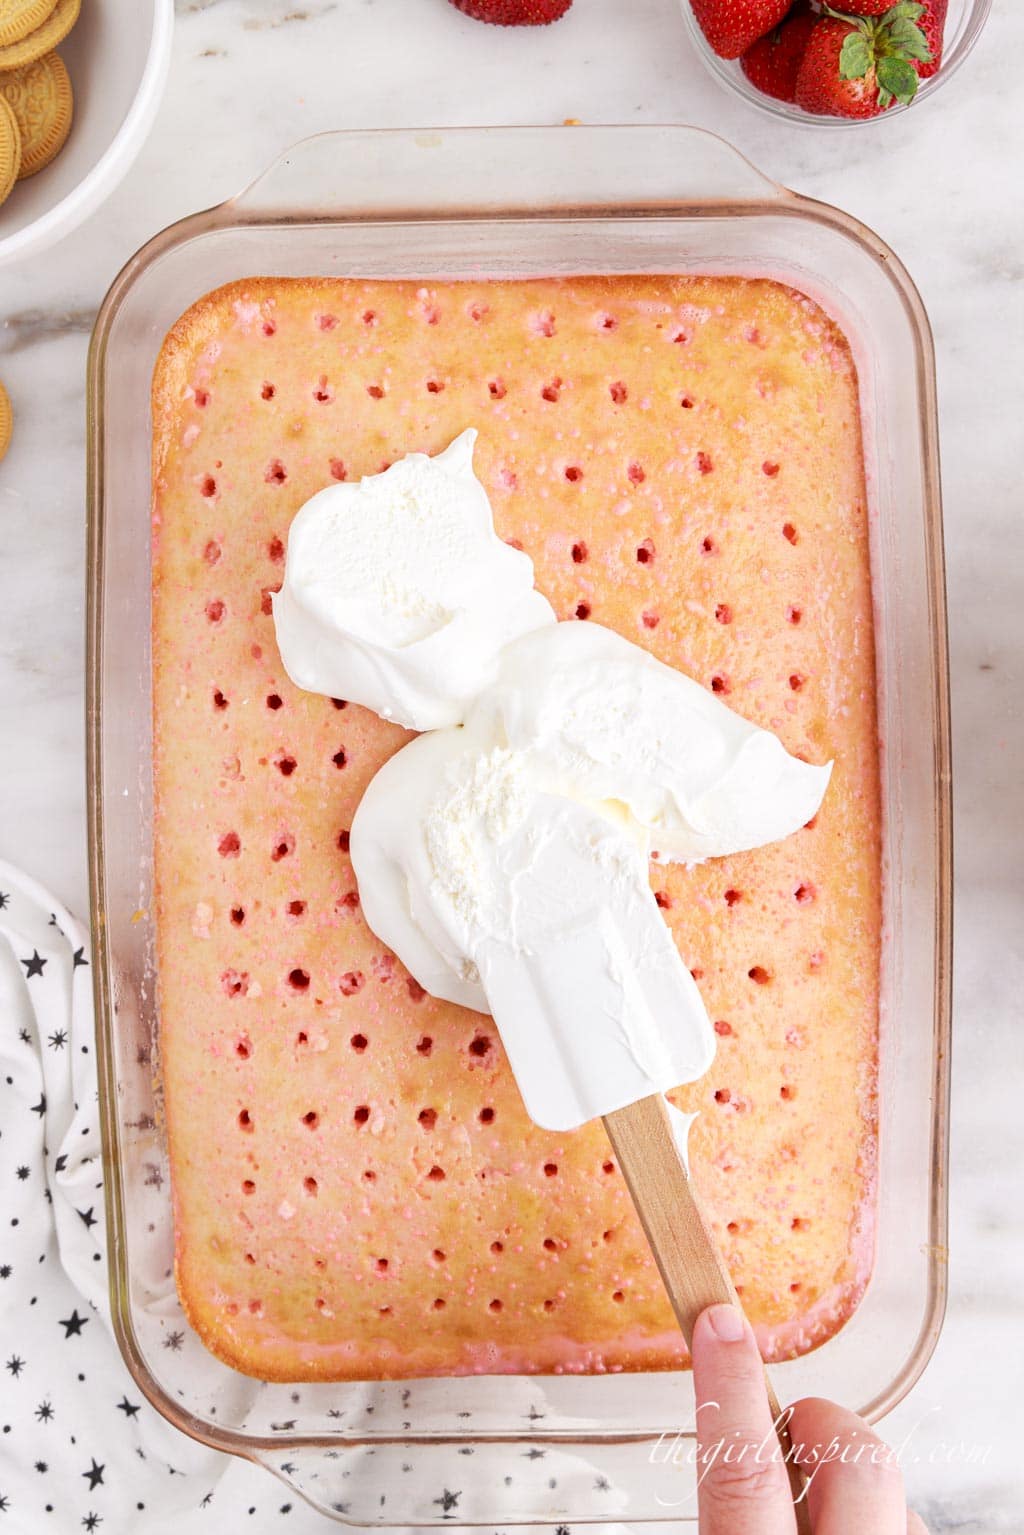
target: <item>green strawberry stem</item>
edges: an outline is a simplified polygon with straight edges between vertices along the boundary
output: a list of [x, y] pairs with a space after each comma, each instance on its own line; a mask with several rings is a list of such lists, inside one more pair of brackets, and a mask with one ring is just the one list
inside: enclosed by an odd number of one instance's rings
[[893, 100], [907, 105], [915, 98], [919, 81], [913, 62], [929, 63], [933, 58], [924, 32], [919, 23], [927, 8], [918, 0], [897, 0], [886, 12], [876, 17], [847, 15], [824, 2], [823, 9], [828, 16], [846, 23], [853, 29], [844, 40], [840, 54], [840, 77], [844, 80], [864, 79], [874, 68], [880, 107], [887, 108]]

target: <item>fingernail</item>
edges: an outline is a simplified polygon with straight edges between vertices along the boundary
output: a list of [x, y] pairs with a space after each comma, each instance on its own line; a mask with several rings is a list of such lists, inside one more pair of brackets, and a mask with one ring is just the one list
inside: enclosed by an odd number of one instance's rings
[[711, 1327], [719, 1341], [730, 1343], [738, 1342], [744, 1337], [745, 1329], [744, 1318], [737, 1308], [728, 1304], [716, 1304], [707, 1309], [706, 1314]]

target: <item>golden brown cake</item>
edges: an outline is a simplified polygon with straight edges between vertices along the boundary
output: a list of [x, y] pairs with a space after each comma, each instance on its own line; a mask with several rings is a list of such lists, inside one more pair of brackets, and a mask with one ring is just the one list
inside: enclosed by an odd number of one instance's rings
[[361, 709], [296, 690], [280, 666], [270, 608], [293, 515], [330, 478], [363, 477], [413, 449], [435, 454], [470, 424], [480, 429], [475, 461], [502, 536], [522, 544], [558, 617], [600, 620], [711, 687], [795, 753], [836, 766], [820, 815], [786, 842], [689, 869], [651, 865], [659, 905], [715, 1019], [719, 1054], [708, 1077], [675, 1095], [681, 1107], [701, 1110], [690, 1142], [695, 1175], [767, 1357], [794, 1355], [830, 1337], [855, 1308], [871, 1267], [880, 906], [879, 799], [867, 515], [855, 369], [845, 337], [809, 298], [769, 280], [643, 276], [430, 285], [381, 281], [252, 279], [209, 295], [182, 317], [165, 341], [154, 379], [153, 638], [158, 946], [162, 1068], [173, 1185], [179, 1294], [193, 1324], [214, 1353], [246, 1373], [270, 1379], [364, 1379], [467, 1372], [597, 1372], [675, 1367], [687, 1357], [602, 1126], [553, 1135], [528, 1121], [490, 1018], [428, 997], [364, 924], [347, 850], [350, 820], [369, 778], [408, 735]]

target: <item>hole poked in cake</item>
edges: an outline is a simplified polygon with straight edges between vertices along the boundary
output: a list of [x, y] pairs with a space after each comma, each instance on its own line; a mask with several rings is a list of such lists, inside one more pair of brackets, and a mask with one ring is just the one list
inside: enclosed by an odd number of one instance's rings
[[716, 1035], [723, 1037], [728, 1037], [732, 1036], [734, 1032], [730, 1022], [723, 1020], [716, 1020], [713, 1025]]
[[665, 891], [661, 890], [655, 892], [655, 900], [658, 907], [664, 910], [668, 910], [672, 909], [672, 901], [671, 896]]
[[252, 1043], [247, 1033], [237, 1036], [234, 1047], [236, 1056], [240, 1059], [249, 1059], [252, 1054]]
[[269, 401], [275, 397], [276, 393], [276, 387], [271, 381], [264, 381], [260, 392], [262, 400]]
[[714, 555], [718, 553], [718, 548], [714, 538], [710, 535], [705, 535], [701, 542], [701, 554], [709, 556]]
[[308, 971], [301, 967], [295, 967], [289, 971], [286, 980], [287, 987], [292, 993], [303, 994], [308, 991], [310, 984], [310, 976]]
[[782, 532], [785, 539], [792, 545], [796, 545], [799, 540], [798, 532], [794, 524], [790, 522], [786, 522], [782, 528]]
[[256, 1185], [254, 1180], [250, 1179], [244, 1179], [241, 1184], [241, 1189], [243, 1194], [248, 1197], [254, 1195], [256, 1191]]
[[436, 395], [444, 391], [445, 387], [445, 381], [434, 376], [426, 381], [426, 388], [427, 392]]
[[285, 915], [290, 919], [296, 920], [300, 919], [305, 915], [307, 908], [307, 904], [305, 900], [299, 899], [293, 899], [286, 904], [285, 911]]
[[553, 312], [548, 309], [537, 313], [531, 318], [529, 327], [534, 334], [546, 338], [553, 338], [556, 334], [556, 318]]
[[338, 983], [339, 989], [344, 996], [351, 996], [361, 991], [365, 984], [365, 977], [362, 971], [354, 970], [343, 974]]
[[591, 607], [589, 603], [585, 601], [580, 601], [576, 606], [574, 610], [574, 617], [579, 620], [584, 621], [590, 618], [591, 612]]
[[799, 904], [804, 905], [813, 903], [817, 897], [817, 891], [815, 886], [809, 882], [805, 881], [798, 885], [794, 892], [794, 900]]
[[239, 906], [235, 906], [230, 909], [229, 919], [233, 925], [239, 927], [245, 924], [246, 914], [244, 907]]
[[489, 381], [488, 386], [488, 391], [491, 398], [497, 400], [505, 399], [507, 388], [504, 382], [501, 378], [496, 378]]
[[735, 888], [731, 887], [725, 890], [723, 898], [727, 907], [732, 908], [741, 902], [743, 898], [742, 892]]
[[446, 1179], [446, 1171], [438, 1164], [434, 1164], [429, 1170], [426, 1176], [428, 1180], [437, 1183]]
[[656, 547], [652, 539], [649, 537], [643, 540], [636, 548], [635, 555], [637, 562], [644, 565], [652, 563], [656, 556]]
[[646, 474], [643, 467], [640, 463], [633, 461], [628, 464], [627, 469], [627, 477], [631, 486], [638, 486], [644, 482], [646, 478]]
[[317, 403], [324, 404], [333, 402], [335, 396], [333, 388], [330, 384], [327, 375], [321, 374], [311, 396]]
[[216, 540], [210, 538], [204, 547], [203, 554], [204, 561], [210, 565], [214, 565], [220, 560], [222, 551], [220, 543]]
[[361, 1127], [368, 1123], [370, 1116], [370, 1109], [368, 1105], [359, 1105], [354, 1109], [352, 1118], [357, 1127]]
[[772, 478], [776, 477], [779, 472], [780, 466], [777, 462], [770, 460], [765, 460], [762, 464], [762, 471], [767, 477]]
[[801, 674], [797, 673], [791, 673], [788, 679], [788, 684], [791, 690], [797, 692], [802, 690], [807, 679]]
[[694, 408], [695, 402], [689, 394], [684, 393], [680, 398], [679, 404], [682, 409], [690, 410]]
[[222, 599], [211, 599], [205, 606], [205, 615], [209, 623], [213, 625], [219, 625], [223, 620], [226, 611], [225, 604]]
[[219, 688], [214, 690], [212, 697], [212, 701], [214, 710], [220, 712], [226, 710], [229, 705], [229, 701], [225, 694]]
[[281, 590], [281, 583], [261, 588], [260, 611], [264, 616], [271, 616], [273, 611], [272, 597]]
[[425, 988], [412, 976], [407, 976], [405, 984], [407, 992], [411, 1001], [415, 1003], [421, 1002], [427, 995]]
[[751, 967], [748, 971], [748, 976], [755, 984], [762, 985], [766, 985], [770, 983], [772, 979], [772, 973], [765, 967], [759, 964]]
[[228, 996], [232, 998], [244, 997], [248, 992], [250, 984], [249, 973], [230, 968], [222, 972], [220, 979], [221, 989]]
[[589, 553], [587, 544], [581, 540], [576, 542], [572, 545], [571, 554], [572, 559], [575, 564], [586, 563]]
[[488, 1125], [493, 1123], [495, 1119], [495, 1111], [493, 1107], [489, 1106], [484, 1106], [479, 1111], [477, 1116], [478, 1120], [481, 1124]]
[[427, 1035], [423, 1035], [418, 1041], [416, 1047], [417, 1053], [428, 1058], [431, 1055], [433, 1047], [433, 1038]]
[[366, 388], [366, 393], [371, 399], [380, 400], [384, 398], [385, 392], [384, 388], [379, 384], [369, 384]]
[[503, 1301], [499, 1298], [494, 1298], [489, 1301], [488, 1306], [489, 1311], [496, 1314], [501, 1312], [503, 1308]]
[[721, 673], [715, 673], [711, 679], [711, 689], [713, 693], [721, 695], [728, 694], [731, 690], [731, 685], [727, 676]]
[[579, 465], [571, 464], [565, 467], [564, 471], [564, 478], [569, 482], [574, 484], [581, 482], [584, 476], [583, 470]]
[[301, 1122], [307, 1129], [312, 1130], [318, 1129], [320, 1121], [320, 1117], [318, 1112], [312, 1109], [305, 1112], [301, 1117]]
[[802, 611], [799, 607], [792, 605], [788, 605], [786, 612], [787, 622], [793, 625], [800, 625], [803, 615]]
[[641, 620], [643, 627], [649, 630], [655, 629], [660, 622], [660, 616], [656, 611], [649, 609], [644, 609], [641, 615]]
[[561, 377], [555, 377], [542, 387], [540, 392], [542, 400], [548, 403], [556, 403], [558, 402], [563, 384]]
[[237, 1122], [240, 1129], [247, 1132], [253, 1132], [255, 1127], [254, 1122], [249, 1110], [244, 1107], [239, 1113], [237, 1117]]
[[334, 766], [338, 769], [343, 769], [347, 765], [348, 759], [348, 755], [344, 747], [340, 747], [333, 755], [331, 759]]
[[332, 479], [341, 482], [345, 481], [347, 477], [347, 469], [343, 460], [337, 457], [333, 457], [329, 459], [329, 470]]
[[297, 761], [295, 757], [284, 751], [277, 751], [272, 758], [273, 764], [284, 777], [289, 777], [294, 773], [297, 766]]
[[417, 1118], [419, 1125], [428, 1132], [433, 1130], [436, 1124], [437, 1118], [437, 1111], [432, 1108], [424, 1108], [419, 1111]]
[[546, 1178], [551, 1178], [558, 1176], [559, 1170], [558, 1164], [552, 1161], [546, 1161], [543, 1166], [543, 1172]]
[[199, 477], [197, 482], [200, 494], [204, 499], [211, 499], [217, 496], [217, 483], [213, 475], [208, 473]]
[[280, 486], [287, 482], [288, 476], [285, 466], [279, 458], [269, 460], [264, 472], [264, 483]]
[[294, 852], [296, 843], [294, 835], [289, 832], [283, 832], [276, 838], [270, 853], [271, 861], [278, 862], [289, 856]]
[[471, 1040], [467, 1048], [469, 1054], [478, 1060], [483, 1060], [491, 1053], [493, 1046], [493, 1040], [488, 1034], [478, 1033]]
[[609, 394], [614, 404], [618, 405], [626, 403], [628, 396], [628, 389], [625, 383], [617, 380], [609, 384]]

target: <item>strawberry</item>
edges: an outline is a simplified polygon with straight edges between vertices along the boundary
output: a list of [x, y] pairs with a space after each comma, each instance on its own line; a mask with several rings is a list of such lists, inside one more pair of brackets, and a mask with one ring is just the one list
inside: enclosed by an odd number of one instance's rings
[[941, 64], [943, 43], [943, 35], [949, 0], [929, 0], [924, 14], [920, 19], [919, 24], [925, 36], [931, 57], [930, 61], [915, 61], [915, 67], [920, 78], [928, 78], [937, 72]]
[[694, 15], [712, 49], [721, 57], [731, 59], [740, 57], [754, 43], [782, 21], [791, 6], [792, 0], [691, 0]]
[[808, 39], [818, 20], [817, 14], [811, 10], [807, 0], [800, 0], [787, 17], [745, 52], [740, 61], [743, 72], [755, 87], [767, 95], [786, 102], [795, 102], [797, 77]]
[[919, 23], [927, 8], [920, 0], [898, 0], [879, 17], [863, 17], [840, 13], [825, 4], [826, 13], [812, 30], [797, 77], [796, 103], [809, 112], [853, 118], [869, 118], [879, 115], [896, 101], [905, 104], [913, 100], [918, 84], [917, 64], [931, 64], [931, 55], [924, 32]]
[[557, 20], [566, 13], [572, 4], [572, 0], [450, 0], [451, 4], [468, 16], [484, 22], [505, 26], [523, 26], [546, 25]]
[[[913, 60], [914, 66], [920, 78], [926, 78], [936, 73], [941, 62], [943, 30], [949, 0], [926, 0], [924, 13], [918, 23], [924, 33], [932, 58], [928, 62]], [[893, 0], [843, 0], [840, 9], [845, 13], [858, 16], [880, 16], [892, 7]]]

